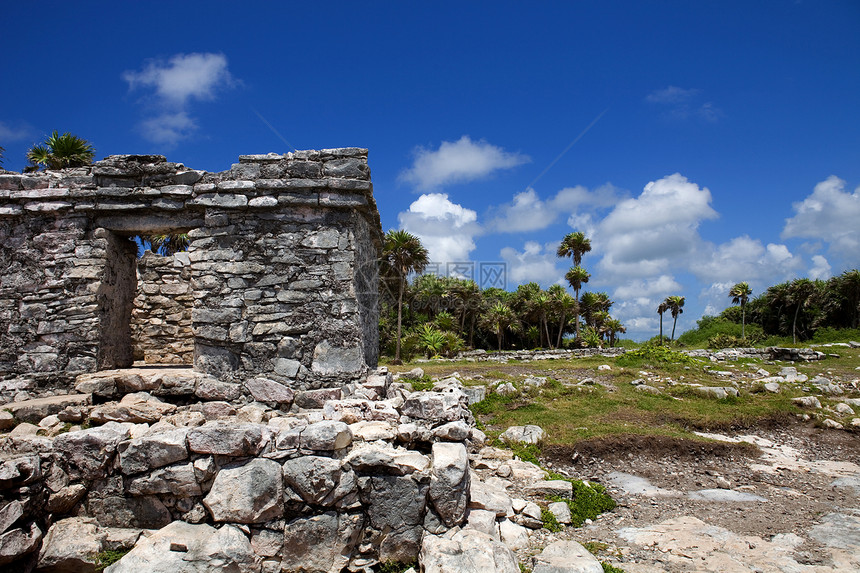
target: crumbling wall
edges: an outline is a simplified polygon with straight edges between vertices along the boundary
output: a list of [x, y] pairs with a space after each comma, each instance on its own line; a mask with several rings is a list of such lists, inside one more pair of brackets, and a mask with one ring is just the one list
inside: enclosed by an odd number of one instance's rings
[[134, 359], [149, 364], [191, 364], [193, 360], [194, 341], [192, 332], [191, 311], [194, 299], [191, 286], [191, 269], [188, 254], [183, 252], [170, 256], [161, 256], [148, 251], [137, 262], [137, 289], [131, 323]]
[[218, 173], [197, 172], [159, 156], [112, 156], [89, 167], [29, 174], [0, 172], [0, 395], [37, 386], [68, 387], [79, 373], [129, 365], [132, 355], [130, 316], [134, 290], [128, 263], [129, 238], [135, 234], [189, 232], [194, 368], [225, 380], [246, 380], [260, 375], [298, 389], [335, 386], [355, 379], [376, 363], [376, 300], [377, 260], [383, 234], [372, 192], [366, 149], [349, 148], [291, 153], [243, 156], [230, 170]]

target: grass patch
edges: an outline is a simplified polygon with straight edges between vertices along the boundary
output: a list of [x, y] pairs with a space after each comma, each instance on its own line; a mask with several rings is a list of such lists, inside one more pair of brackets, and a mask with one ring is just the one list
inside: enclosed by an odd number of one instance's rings
[[131, 550], [129, 549], [123, 549], [121, 550], [108, 550], [100, 552], [96, 556], [96, 566], [95, 571], [99, 573], [109, 566], [117, 562]]
[[379, 573], [402, 573], [413, 567], [417, 570], [418, 566], [417, 561], [407, 562], [409, 563], [403, 563], [392, 561], [387, 561], [380, 564]]
[[521, 573], [532, 573], [533, 569], [530, 567], [522, 563], [518, 563], [519, 569]]
[[549, 501], [566, 503], [570, 509], [572, 525], [579, 528], [588, 519], [593, 520], [602, 513], [613, 510], [617, 504], [606, 492], [605, 488], [601, 485], [596, 483], [570, 479], [550, 471], [550, 479], [560, 479], [570, 482], [573, 486], [573, 498], [552, 497]]
[[616, 364], [628, 367], [638, 367], [671, 364], [679, 364], [692, 366], [702, 364], [702, 362], [680, 351], [673, 350], [664, 346], [659, 346], [647, 345], [638, 349], [629, 351], [616, 359]]
[[625, 573], [624, 570], [616, 567], [607, 562], [600, 562], [603, 569], [604, 573]]
[[535, 444], [522, 444], [520, 443], [508, 444], [498, 441], [494, 445], [497, 447], [510, 449], [516, 457], [523, 461], [532, 463], [539, 466], [540, 464], [539, 457], [541, 453], [541, 450], [539, 446]]
[[545, 508], [541, 508], [541, 519], [543, 524], [543, 528], [553, 533], [559, 532], [563, 530], [563, 526], [560, 524], [555, 516], [549, 509]]

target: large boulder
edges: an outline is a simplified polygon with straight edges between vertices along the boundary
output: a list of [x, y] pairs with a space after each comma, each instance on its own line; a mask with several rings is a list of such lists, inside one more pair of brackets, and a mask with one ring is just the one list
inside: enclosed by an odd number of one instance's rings
[[322, 514], [308, 517], [300, 517], [286, 523], [281, 565], [282, 571], [301, 571], [305, 573], [339, 573], [348, 563], [362, 531], [363, 519], [361, 515], [327, 512]]
[[32, 523], [26, 528], [15, 528], [0, 535], [0, 566], [22, 558], [36, 551], [42, 539], [42, 532], [36, 524]]
[[280, 517], [283, 512], [283, 481], [280, 464], [271, 460], [256, 458], [247, 462], [230, 465], [222, 469], [216, 476], [209, 493], [204, 499], [203, 503], [217, 522], [254, 523], [264, 522]]
[[557, 541], [545, 547], [542, 553], [535, 557], [535, 565], [532, 573], [603, 573], [603, 568], [599, 561], [584, 547], [575, 541]]
[[142, 539], [132, 550], [116, 563], [105, 569], [105, 573], [208, 573], [212, 571], [228, 571], [236, 573], [259, 573], [261, 569], [259, 557], [255, 555], [247, 537], [236, 526], [226, 525], [218, 529], [205, 524], [194, 525], [180, 521], [174, 521], [150, 536]]
[[189, 428], [176, 428], [178, 429], [152, 433], [127, 441], [121, 442], [118, 447], [121, 469], [123, 474], [130, 475], [146, 471], [186, 459], [188, 457], [187, 438]]
[[284, 462], [282, 467], [285, 481], [308, 504], [330, 507], [336, 504], [340, 507], [342, 500], [348, 504], [355, 500], [357, 492], [357, 482], [355, 474], [347, 464], [344, 468], [343, 462], [331, 458], [315, 456], [302, 456]]
[[233, 423], [225, 421], [213, 421], [188, 431], [188, 446], [190, 451], [197, 453], [218, 454], [238, 457], [256, 455], [269, 443], [270, 437], [269, 429], [265, 426], [253, 423]]
[[429, 496], [437, 512], [447, 527], [458, 525], [464, 520], [468, 503], [470, 479], [468, 453], [463, 443], [436, 442], [432, 448], [432, 457], [431, 478]]
[[40, 552], [38, 568], [46, 572], [64, 572], [69, 571], [82, 572], [95, 570], [97, 554], [102, 551], [103, 542], [105, 534], [99, 531], [99, 527], [95, 520], [88, 518], [69, 518], [58, 521], [51, 526], [45, 538]]
[[54, 459], [69, 475], [73, 479], [96, 479], [102, 477], [106, 474], [106, 469], [113, 459], [119, 443], [129, 437], [129, 432], [127, 428], [117, 422], [110, 422], [102, 426], [59, 435], [54, 441]]
[[506, 443], [521, 444], [539, 444], [545, 436], [544, 430], [538, 426], [534, 425], [528, 425], [524, 426], [512, 426], [506, 429], [498, 438]]
[[422, 542], [420, 561], [424, 573], [519, 573], [520, 569], [515, 555], [507, 546], [485, 533], [472, 529], [463, 529], [450, 536], [425, 535]]

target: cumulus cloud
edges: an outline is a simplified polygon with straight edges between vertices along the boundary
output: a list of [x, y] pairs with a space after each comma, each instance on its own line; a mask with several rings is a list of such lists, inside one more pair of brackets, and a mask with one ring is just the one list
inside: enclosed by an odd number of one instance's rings
[[412, 167], [400, 173], [399, 180], [413, 185], [417, 191], [431, 190], [455, 183], [467, 182], [486, 177], [498, 170], [516, 167], [530, 161], [528, 156], [518, 153], [506, 151], [502, 148], [491, 144], [483, 140], [473, 141], [467, 134], [454, 142], [443, 141], [437, 150], [431, 150], [420, 146], [414, 150], [414, 159]]
[[700, 280], [708, 282], [720, 281], [745, 282], [752, 284], [771, 283], [776, 279], [785, 280], [795, 275], [803, 265], [802, 258], [791, 253], [786, 245], [770, 243], [765, 246], [760, 240], [744, 235], [719, 245], [706, 244], [701, 247], [699, 254], [689, 268]]
[[144, 137], [156, 143], [172, 145], [189, 136], [197, 126], [188, 109], [193, 101], [204, 101], [213, 100], [219, 91], [237, 84], [229, 71], [226, 55], [212, 53], [193, 53], [189, 54], [177, 54], [166, 60], [149, 60], [140, 71], [125, 71], [121, 76], [128, 84], [130, 90], [151, 90], [150, 102], [155, 115], [143, 121], [140, 126]]
[[511, 247], [506, 247], [501, 250], [500, 254], [507, 267], [508, 275], [514, 284], [521, 284], [531, 282], [537, 282], [545, 287], [553, 283], [559, 282], [563, 285], [563, 272], [556, 266], [559, 261], [556, 255], [557, 244], [550, 244], [542, 245], [534, 241], [529, 241], [524, 244], [523, 252]]
[[698, 233], [698, 227], [701, 221], [719, 217], [711, 207], [711, 194], [709, 190], [689, 181], [683, 176], [677, 173], [647, 184], [640, 196], [621, 201], [597, 227], [593, 244], [601, 246], [602, 259], [599, 264], [601, 271], [614, 278], [640, 278], [664, 274], [671, 266], [685, 263], [696, 250], [701, 240]]
[[0, 142], [8, 142], [24, 140], [31, 137], [32, 130], [28, 126], [20, 125], [13, 127], [4, 122], [0, 121]]
[[722, 111], [709, 101], [702, 101], [701, 95], [702, 91], [698, 89], [687, 89], [675, 86], [670, 86], [651, 92], [645, 97], [646, 101], [659, 107], [663, 112], [663, 117], [679, 120], [695, 118], [709, 122], [716, 122], [722, 115]]
[[582, 186], [561, 189], [555, 196], [542, 200], [534, 189], [530, 188], [515, 195], [511, 202], [491, 209], [491, 220], [488, 227], [497, 232], [524, 232], [544, 229], [555, 223], [559, 216], [569, 213], [571, 218], [590, 216], [592, 210], [610, 207], [626, 196], [625, 192], [609, 183], [590, 191]]
[[812, 258], [813, 265], [809, 271], [810, 278], [815, 279], [829, 279], [832, 275], [832, 268], [826, 258], [820, 255], [814, 255]]
[[782, 233], [782, 238], [803, 238], [820, 240], [829, 243], [829, 251], [842, 258], [847, 265], [860, 265], [860, 191], [860, 187], [856, 188], [853, 193], [845, 190], [846, 182], [835, 176], [831, 176], [816, 185], [812, 193], [801, 202], [793, 204], [795, 215], [787, 220]]
[[616, 288], [613, 295], [616, 299], [638, 299], [647, 298], [652, 299], [655, 297], [661, 300], [671, 294], [676, 293], [681, 289], [681, 285], [670, 275], [661, 275], [655, 279], [631, 281]]
[[422, 195], [412, 203], [407, 211], [399, 213], [398, 218], [401, 227], [419, 237], [429, 253], [431, 262], [443, 264], [468, 261], [470, 252], [475, 249], [474, 237], [482, 231], [477, 222], [477, 213], [458, 204], [451, 202], [447, 194], [431, 193]]

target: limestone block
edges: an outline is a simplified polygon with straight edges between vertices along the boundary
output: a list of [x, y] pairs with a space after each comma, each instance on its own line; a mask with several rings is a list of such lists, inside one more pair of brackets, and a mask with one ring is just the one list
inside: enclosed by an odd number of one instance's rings
[[255, 555], [250, 542], [243, 532], [234, 525], [226, 525], [218, 529], [206, 524], [193, 525], [182, 521], [174, 521], [148, 537], [142, 538], [133, 549], [120, 560], [105, 571], [111, 573], [205, 573], [212, 571], [229, 571], [237, 573], [259, 573], [260, 569], [259, 557]]
[[131, 440], [121, 442], [118, 447], [120, 468], [125, 475], [131, 475], [142, 472], [147, 471], [181, 461], [188, 457], [188, 448], [186, 444], [189, 428], [178, 428], [174, 430], [153, 433]]
[[508, 547], [488, 534], [469, 528], [461, 530], [452, 536], [424, 535], [419, 559], [424, 573], [447, 573], [455, 571], [459, 573], [519, 573], [520, 569], [515, 555]]
[[545, 433], [543, 429], [535, 425], [528, 425], [524, 426], [512, 426], [506, 429], [499, 437], [502, 441], [509, 443], [532, 444], [538, 444], [543, 440]]
[[357, 491], [357, 482], [355, 474], [348, 465], [344, 466], [341, 461], [330, 458], [314, 456], [303, 456], [286, 461], [283, 465], [283, 474], [285, 482], [309, 504], [330, 507], [345, 499], [354, 498]]
[[28, 528], [19, 528], [8, 531], [0, 536], [0, 565], [4, 565], [36, 551], [42, 541], [42, 532], [34, 522]]
[[54, 461], [61, 467], [74, 479], [95, 479], [103, 476], [108, 466], [112, 461], [119, 443], [129, 437], [129, 430], [124, 426], [115, 422], [109, 422], [103, 426], [59, 435], [54, 441]]
[[603, 568], [599, 561], [586, 549], [575, 541], [570, 540], [554, 542], [545, 547], [541, 553], [535, 557], [534, 573], [603, 573]]
[[447, 526], [452, 527], [461, 523], [465, 517], [465, 512], [468, 502], [470, 478], [468, 456], [465, 446], [459, 443], [436, 442], [432, 448], [432, 457], [431, 478], [429, 496], [437, 512]]
[[333, 451], [348, 447], [352, 443], [353, 437], [351, 432], [346, 424], [342, 422], [332, 421], [322, 421], [316, 423], [310, 424], [302, 430], [301, 435], [300, 447], [305, 450], [322, 451]]
[[158, 469], [149, 474], [134, 479], [129, 482], [127, 488], [128, 494], [137, 496], [142, 495], [169, 494], [179, 497], [199, 496], [203, 493], [196, 479], [196, 474], [194, 464], [190, 463], [173, 465]]
[[546, 497], [557, 496], [571, 498], [573, 493], [572, 485], [569, 481], [563, 480], [550, 480], [548, 481], [541, 481], [531, 484], [526, 487], [526, 491], [529, 495]]
[[427, 420], [433, 422], [459, 421], [465, 414], [459, 395], [451, 393], [433, 392], [413, 392], [405, 401], [401, 409], [402, 414], [414, 419]]
[[332, 346], [328, 340], [324, 340], [315, 347], [313, 356], [312, 369], [314, 373], [325, 375], [340, 374], [354, 374], [360, 372], [365, 366], [362, 348], [358, 346], [346, 347], [340, 347]]
[[221, 469], [216, 476], [209, 494], [204, 498], [203, 503], [212, 515], [215, 521], [243, 523], [258, 523], [276, 519], [283, 514], [283, 481], [281, 467], [278, 463], [271, 460], [257, 458], [243, 463], [233, 464]]
[[215, 420], [193, 429], [188, 432], [188, 449], [193, 452], [234, 456], [242, 456], [257, 455], [266, 446], [270, 438], [270, 431], [266, 427], [259, 424], [245, 423], [233, 423]]
[[362, 531], [363, 519], [361, 515], [345, 514], [328, 512], [318, 515], [297, 518], [286, 524], [281, 565], [284, 571], [304, 571], [318, 573], [333, 573], [341, 571], [348, 563]]
[[427, 499], [428, 485], [410, 476], [373, 476], [365, 479], [361, 492], [361, 499], [365, 506], [370, 523], [375, 528], [381, 530], [391, 529], [395, 530], [422, 524]]
[[104, 533], [100, 532], [98, 525], [94, 519], [73, 517], [61, 520], [53, 524], [49, 529], [40, 552], [38, 567], [43, 570], [56, 571], [93, 571], [96, 564], [96, 555], [101, 552]]

